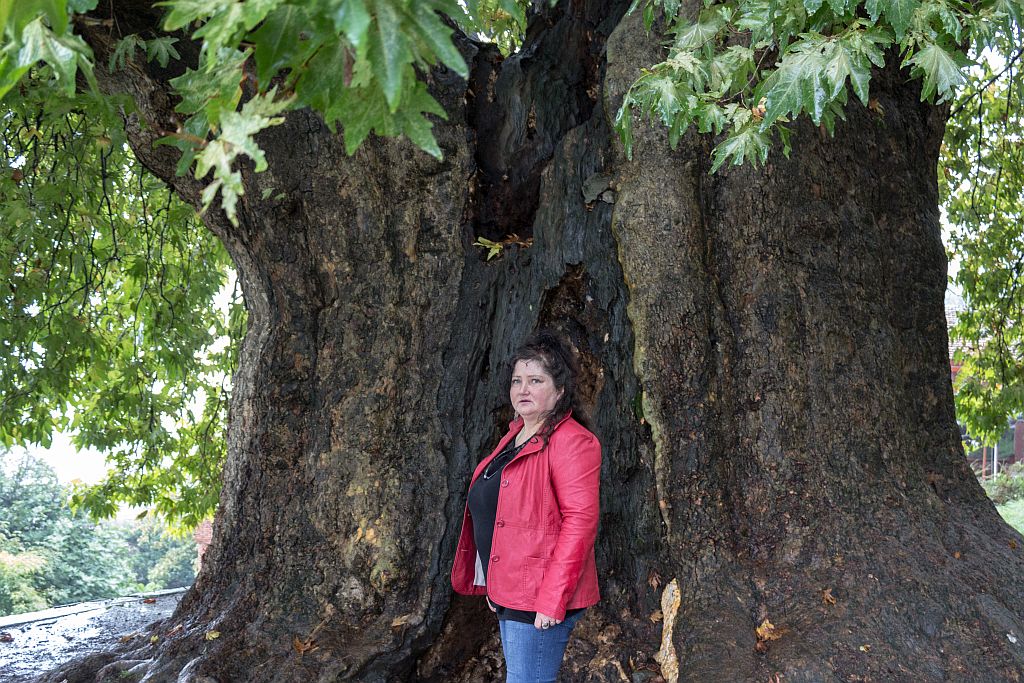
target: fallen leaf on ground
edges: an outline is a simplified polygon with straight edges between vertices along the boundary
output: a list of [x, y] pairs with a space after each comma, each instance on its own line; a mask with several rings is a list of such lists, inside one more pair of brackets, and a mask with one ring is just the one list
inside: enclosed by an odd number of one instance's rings
[[836, 598], [831, 594], [831, 588], [827, 588], [823, 591], [822, 598], [822, 602], [827, 605], [835, 605], [837, 602]]
[[216, 639], [220, 637], [220, 631], [213, 630], [206, 632], [205, 637], [207, 641]]
[[648, 617], [652, 623], [657, 623], [663, 619], [663, 615], [661, 610], [656, 610]]
[[871, 644], [864, 644], [859, 647], [860, 651], [865, 652], [870, 652], [871, 648]]
[[156, 598], [147, 598], [142, 601], [145, 604], [154, 604], [158, 601], [157, 600]]

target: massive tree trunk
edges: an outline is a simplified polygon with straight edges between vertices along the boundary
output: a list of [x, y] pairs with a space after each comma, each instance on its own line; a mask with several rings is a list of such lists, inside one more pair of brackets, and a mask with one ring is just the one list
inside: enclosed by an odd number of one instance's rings
[[[533, 19], [523, 50], [503, 61], [493, 48], [463, 41], [473, 73], [468, 83], [441, 69], [429, 74], [430, 86], [450, 115], [435, 128], [446, 158], [439, 163], [403, 141], [372, 139], [351, 159], [314, 113], [298, 112], [260, 138], [271, 166], [265, 174], [246, 173], [237, 229], [213, 212], [207, 221], [235, 258], [251, 320], [232, 397], [228, 458], [214, 541], [197, 582], [154, 646], [97, 656], [53, 674], [50, 680], [116, 680], [129, 667], [150, 681], [489, 681], [503, 676], [495, 625], [480, 600], [454, 597], [447, 581], [469, 474], [508, 420], [506, 358], [521, 338], [539, 324], [565, 331], [583, 357], [585, 394], [603, 444], [602, 519], [597, 551], [604, 601], [586, 615], [569, 646], [564, 681], [1017, 681], [1024, 666], [1023, 539], [1003, 523], [966, 466], [953, 413], [943, 302], [947, 267], [940, 235], [935, 170], [944, 112], [918, 101], [918, 89], [893, 67], [875, 75], [873, 111], [852, 104], [834, 139], [799, 124], [790, 160], [774, 153], [766, 167], [707, 174], [710, 138], [692, 135], [673, 152], [659, 126], [639, 126], [634, 161], [627, 161], [608, 124], [632, 78], [657, 58], [659, 42], [620, 1], [563, 2]], [[194, 183], [173, 176], [173, 154], [150, 144], [170, 114], [165, 73], [151, 67], [105, 77], [104, 88], [132, 93], [141, 106], [127, 126], [139, 158], [192, 202], [199, 197]], [[534, 240], [487, 261], [472, 241], [513, 234]], [[121, 28], [154, 20], [136, 8], [119, 19]], [[98, 32], [89, 39], [103, 62], [110, 40]]]

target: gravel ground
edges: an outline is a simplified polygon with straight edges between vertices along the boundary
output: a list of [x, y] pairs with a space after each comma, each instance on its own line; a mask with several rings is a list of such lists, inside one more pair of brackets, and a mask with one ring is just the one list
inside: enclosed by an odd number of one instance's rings
[[171, 615], [186, 589], [182, 588], [101, 601], [83, 603], [32, 613], [0, 617], [0, 683], [20, 683], [30, 681], [36, 676], [80, 655], [109, 648], [125, 637], [142, 632], [148, 624]]

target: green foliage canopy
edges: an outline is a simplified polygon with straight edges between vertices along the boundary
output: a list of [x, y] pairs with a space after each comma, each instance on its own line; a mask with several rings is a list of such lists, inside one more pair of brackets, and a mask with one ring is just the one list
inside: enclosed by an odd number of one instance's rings
[[674, 148], [683, 133], [695, 126], [700, 132], [726, 133], [714, 150], [712, 172], [726, 163], [765, 162], [776, 132], [788, 154], [789, 123], [803, 114], [832, 133], [837, 119], [843, 119], [850, 92], [864, 105], [869, 105], [872, 70], [897, 56], [913, 77], [921, 80], [921, 99], [940, 103], [951, 100], [967, 79], [966, 67], [985, 49], [1009, 56], [1008, 46], [1018, 41], [1024, 6], [1019, 0], [986, 0], [972, 4], [940, 0], [718, 0], [706, 0], [697, 16], [685, 16], [680, 0], [635, 0], [631, 11], [642, 8], [649, 29], [659, 14], [670, 39], [666, 60], [651, 67], [632, 85], [615, 120], [628, 155], [632, 149], [633, 110], [660, 120], [670, 130], [670, 143]]
[[1024, 110], [1024, 80], [1021, 59], [1024, 43], [1019, 33], [1015, 40], [1003, 39], [997, 50], [985, 56], [969, 75], [970, 83], [956, 99], [941, 153], [939, 183], [950, 228], [949, 249], [959, 265], [954, 280], [964, 296], [966, 309], [960, 313], [950, 336], [958, 348], [954, 361], [961, 365], [955, 384], [958, 417], [965, 423], [971, 435], [991, 446], [1006, 429], [1008, 420], [1024, 414]]

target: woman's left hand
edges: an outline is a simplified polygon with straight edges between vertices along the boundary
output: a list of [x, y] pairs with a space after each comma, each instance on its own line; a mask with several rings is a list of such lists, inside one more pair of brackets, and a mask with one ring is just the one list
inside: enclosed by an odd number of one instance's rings
[[562, 622], [561, 621], [547, 615], [537, 612], [534, 624], [535, 628], [540, 629], [546, 629], [558, 624]]

